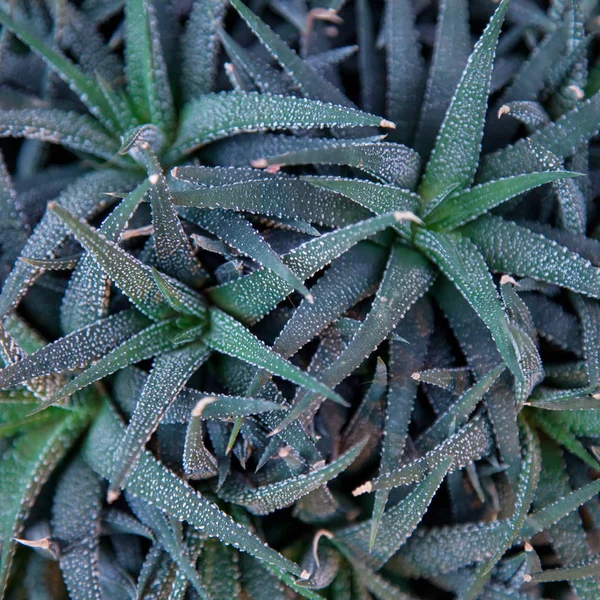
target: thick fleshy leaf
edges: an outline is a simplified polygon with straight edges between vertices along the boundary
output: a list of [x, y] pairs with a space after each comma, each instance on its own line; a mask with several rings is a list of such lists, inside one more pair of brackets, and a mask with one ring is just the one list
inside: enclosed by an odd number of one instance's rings
[[440, 3], [438, 17], [432, 62], [426, 87], [424, 102], [421, 108], [420, 122], [415, 143], [415, 147], [422, 156], [427, 156], [433, 147], [439, 130], [450, 102], [464, 70], [471, 48], [468, 12], [468, 2], [464, 0], [446, 0]]
[[182, 331], [176, 319], [172, 319], [154, 324], [127, 338], [127, 340], [93, 364], [73, 379], [40, 405], [37, 410], [42, 410], [94, 382], [98, 381], [127, 366], [151, 358], [173, 347], [172, 338]]
[[600, 93], [597, 93], [588, 100], [563, 116], [539, 130], [527, 138], [523, 139], [504, 149], [488, 154], [482, 162], [481, 168], [478, 174], [478, 180], [483, 182], [528, 172], [539, 170], [539, 160], [534, 150], [535, 147], [541, 146], [559, 158], [566, 158], [572, 156], [580, 146], [597, 134], [600, 128], [597, 116], [600, 103]]
[[[87, 254], [79, 262], [71, 277], [61, 305], [61, 325], [64, 332], [68, 333], [84, 327], [106, 316], [108, 312], [109, 290], [110, 283], [104, 272], [91, 255]], [[109, 240], [116, 242], [134, 212], [148, 190], [148, 182], [143, 182], [127, 195], [105, 220], [100, 228], [100, 232]]]
[[136, 311], [124, 311], [99, 321], [87, 327], [67, 335], [12, 364], [0, 371], [0, 388], [5, 389], [12, 387], [32, 379], [53, 373], [60, 373], [88, 367], [91, 363], [101, 358], [116, 347], [120, 345], [149, 325], [148, 319]]
[[225, 486], [219, 491], [219, 496], [228, 501], [245, 507], [254, 514], [264, 515], [289, 506], [305, 495], [319, 488], [348, 468], [360, 453], [366, 441], [363, 441], [331, 463], [308, 473], [267, 485], [252, 489], [239, 486], [234, 483]]
[[384, 183], [389, 183], [405, 189], [413, 189], [416, 184], [421, 164], [420, 156], [407, 146], [385, 142], [363, 141], [331, 140], [318, 147], [292, 150], [285, 153], [252, 161], [256, 166], [319, 164], [344, 165], [360, 169]]
[[166, 179], [163, 174], [159, 162], [151, 151], [147, 150], [146, 154], [148, 165], [150, 187], [148, 194], [152, 212], [153, 241], [159, 269], [180, 281], [194, 288], [199, 287], [208, 276], [195, 256], [189, 240], [184, 231], [172, 201]]
[[[392, 249], [382, 280], [369, 313], [353, 338], [340, 354], [320, 377], [325, 384], [332, 388], [353, 372], [379, 345], [387, 337], [413, 304], [425, 294], [435, 279], [435, 271], [420, 254], [406, 247], [396, 245]], [[309, 392], [298, 398], [296, 404], [277, 427], [275, 431], [279, 431], [301, 415], [314, 403], [318, 401]]]
[[520, 368], [513, 343], [512, 336], [508, 328], [507, 318], [503, 308], [497, 291], [482, 256], [471, 242], [465, 238], [420, 229], [415, 236], [415, 242], [435, 263], [453, 283], [489, 329], [502, 357], [511, 371], [517, 378], [521, 377]]
[[224, 17], [227, 4], [226, 0], [202, 0], [194, 2], [182, 39], [183, 56], [182, 69], [182, 76], [183, 92], [186, 100], [189, 101], [201, 95], [211, 92], [217, 72], [217, 62], [219, 46], [218, 32], [220, 28]]
[[205, 210], [197, 214], [197, 221], [199, 225], [216, 235], [223, 241], [240, 252], [250, 257], [259, 264], [276, 274], [286, 286], [290, 286], [309, 298], [310, 294], [302, 279], [295, 274], [281, 259], [281, 258], [266, 241], [243, 216], [232, 211], [227, 211], [219, 209], [214, 210]]
[[462, 427], [479, 402], [486, 394], [506, 367], [502, 364], [500, 364], [463, 394], [459, 400], [451, 406], [449, 410], [439, 417], [416, 441], [417, 448], [422, 452], [426, 452], [433, 449], [435, 445], [442, 443], [453, 427]]
[[321, 77], [284, 42], [269, 26], [264, 23], [247, 7], [239, 0], [230, 0], [231, 4], [272, 56], [276, 59], [283, 69], [292, 79], [306, 97], [327, 102], [331, 102], [343, 106], [352, 106], [351, 102], [336, 88], [325, 79]]
[[416, 212], [419, 205], [419, 196], [407, 190], [400, 189], [391, 185], [383, 185], [365, 180], [330, 177], [306, 177], [305, 179], [312, 184], [342, 194], [355, 202], [377, 214], [381, 214], [396, 210], [405, 210]]
[[152, 318], [159, 320], [172, 314], [173, 310], [163, 297], [154, 279], [151, 268], [126, 252], [115, 243], [108, 240], [82, 220], [76, 218], [61, 206], [55, 203], [51, 203], [48, 208], [57, 215], [70, 229], [82, 245], [90, 254], [103, 270], [140, 310]]
[[462, 190], [471, 184], [478, 164], [496, 44], [508, 5], [508, 0], [502, 0], [470, 57], [444, 119], [420, 186], [419, 192], [425, 203], [429, 202], [451, 185], [456, 183]]
[[557, 285], [596, 298], [600, 297], [600, 270], [582, 257], [540, 234], [534, 233], [523, 227], [495, 216], [486, 216], [466, 225], [461, 231], [475, 244], [492, 270], [496, 272], [527, 277]]
[[590, 578], [597, 578], [600, 574], [600, 562], [596, 556], [585, 563], [562, 568], [550, 569], [532, 574], [532, 581], [539, 583], [562, 581], [571, 581]]
[[118, 121], [99, 86], [66, 57], [44, 43], [40, 38], [25, 27], [13, 19], [5, 11], [0, 9], [0, 21], [4, 26], [12, 31], [28, 46], [45, 61], [48, 66], [63, 79], [95, 116], [102, 120], [104, 124], [118, 126]]
[[493, 446], [492, 433], [482, 418], [477, 418], [460, 429], [454, 435], [450, 436], [441, 444], [420, 458], [390, 473], [381, 475], [372, 481], [361, 486], [354, 491], [354, 495], [357, 495], [380, 489], [387, 489], [423, 480], [427, 472], [439, 465], [441, 461], [448, 457], [452, 458], [451, 470], [459, 469], [489, 454]]
[[162, 416], [175, 399], [187, 381], [198, 367], [206, 360], [210, 353], [202, 341], [164, 354], [156, 358], [152, 369], [137, 403], [121, 445], [116, 449], [108, 494], [110, 501], [118, 496], [122, 485], [146, 444], [158, 426]]
[[[123, 193], [132, 188], [139, 180], [138, 174], [107, 169], [82, 175], [58, 196], [57, 201], [74, 215], [81, 218], [91, 218], [110, 203], [107, 193]], [[23, 257], [44, 259], [50, 257], [53, 252], [66, 238], [69, 232], [67, 227], [58, 216], [47, 211], [44, 216], [29, 238], [21, 253]], [[15, 306], [40, 273], [38, 269], [19, 260], [6, 280], [0, 296], [0, 314], [5, 315]]]
[[[237, 183], [173, 192], [174, 204], [200, 208], [242, 211], [254, 214], [296, 219], [329, 227], [343, 227], [366, 217], [368, 213], [337, 194], [323, 189], [318, 189], [301, 180], [288, 178], [252, 180], [247, 173], [243, 180]], [[177, 178], [188, 179], [187, 173], [193, 173], [193, 167], [183, 167], [176, 170]]]
[[183, 545], [183, 541], [172, 528], [164, 514], [149, 502], [128, 492], [127, 497], [128, 503], [137, 517], [153, 532], [156, 539], [189, 580], [202, 600], [207, 600], [211, 597], [190, 559], [186, 554]]
[[58, 109], [34, 108], [32, 109], [13, 109], [0, 111], [0, 137], [23, 138], [38, 140], [58, 144], [72, 151], [86, 153], [107, 161], [123, 162], [117, 156], [118, 144], [92, 117], [71, 111], [65, 111]]
[[415, 24], [414, 8], [410, 0], [387, 0], [385, 6], [385, 38], [387, 77], [387, 91], [386, 96], [387, 114], [391, 120], [397, 123], [398, 130], [393, 136], [403, 143], [410, 143], [416, 128], [419, 110], [425, 82], [425, 74], [418, 33]]
[[466, 600], [473, 600], [478, 597], [490, 576], [493, 568], [503, 555], [510, 547], [513, 541], [519, 534], [525, 522], [529, 508], [535, 496], [541, 465], [539, 442], [535, 433], [524, 421], [522, 429], [525, 440], [525, 455], [522, 461], [521, 471], [519, 477], [519, 487], [516, 495], [514, 511], [508, 522], [508, 527], [502, 539], [494, 553], [490, 558], [478, 566], [469, 585], [467, 591], [461, 596]]
[[[292, 289], [273, 273], [266, 269], [261, 269], [238, 280], [212, 288], [208, 293], [210, 298], [221, 308], [246, 323], [256, 322], [290, 294]], [[299, 246], [282, 257], [283, 262], [295, 272], [301, 279], [307, 279], [326, 266], [353, 246], [387, 228], [397, 224], [396, 218], [392, 215], [386, 214], [322, 235]]]
[[60, 544], [61, 550], [59, 560], [61, 570], [70, 595], [76, 598], [84, 598], [98, 600], [102, 597], [98, 571], [100, 522], [102, 501], [102, 488], [99, 477], [78, 457], [69, 466], [59, 481], [53, 501], [52, 512], [52, 538]]
[[181, 117], [178, 136], [173, 145], [164, 158], [167, 164], [171, 163], [210, 142], [244, 132], [271, 130], [308, 129], [331, 127], [358, 127], [362, 126], [391, 127], [391, 123], [378, 117], [354, 109], [307, 99], [265, 94], [229, 92], [202, 96], [185, 106]]
[[398, 550], [418, 525], [427, 509], [434, 495], [452, 464], [452, 458], [446, 457], [436, 466], [432, 469], [430, 474], [412, 490], [410, 494], [383, 514], [378, 532], [372, 548], [370, 543], [371, 523], [367, 522], [352, 526], [335, 533], [333, 541], [342, 551], [351, 553], [354, 557], [376, 571], [387, 562]]
[[125, 65], [127, 90], [135, 110], [142, 122], [151, 122], [168, 134], [172, 129], [175, 121], [173, 101], [159, 33], [156, 11], [151, 0], [125, 0]]
[[467, 191], [449, 196], [424, 217], [425, 222], [433, 229], [437, 231], [448, 231], [460, 226], [478, 217], [514, 197], [547, 183], [571, 177], [578, 177], [579, 174], [566, 171], [547, 171], [549, 172], [531, 173], [498, 180], [476, 186]]
[[283, 378], [317, 393], [321, 394], [334, 401], [345, 404], [344, 400], [326, 386], [298, 368], [274, 352], [256, 337], [240, 323], [219, 309], [210, 308], [210, 325], [206, 337], [206, 343], [216, 351], [229, 355], [266, 370], [275, 375]]
[[[246, 528], [238, 524], [215, 505], [196, 492], [159, 462], [148, 451], [143, 451], [138, 461], [133, 467], [127, 480], [127, 490], [178, 520], [187, 522], [210, 537], [215, 537], [277, 568], [299, 575], [301, 569], [295, 564], [267, 546]], [[102, 476], [108, 479], [111, 469], [111, 453], [121, 442], [124, 436], [124, 428], [111, 408], [106, 403], [96, 419], [84, 446], [84, 455], [89, 464]]]
[[[387, 394], [381, 453], [379, 468], [379, 474], [389, 473], [401, 463], [408, 437], [410, 423], [419, 387], [413, 378], [412, 373], [422, 367], [425, 359], [432, 331], [432, 313], [430, 304], [422, 301], [416, 305], [397, 326], [396, 331], [405, 337], [409, 344], [396, 340], [389, 340], [389, 357], [390, 379]], [[374, 544], [390, 491], [383, 489], [376, 492], [374, 502], [369, 543], [370, 549]]]
[[1, 543], [0, 566], [0, 594], [4, 593], [15, 547], [15, 538], [20, 536], [24, 522], [39, 492], [57, 465], [84, 429], [91, 415], [91, 411], [74, 411], [66, 414], [56, 408], [56, 412], [53, 419], [28, 428], [17, 437], [8, 451], [4, 453], [0, 467], [2, 482], [0, 489], [0, 539]]

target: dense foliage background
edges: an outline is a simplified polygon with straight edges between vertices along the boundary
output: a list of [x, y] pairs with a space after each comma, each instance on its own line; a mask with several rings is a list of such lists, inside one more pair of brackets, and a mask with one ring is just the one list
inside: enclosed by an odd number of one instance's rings
[[600, 9], [597, 0], [251, 0], [18, 0], [0, 3], [0, 317], [0, 597], [14, 599], [311, 599], [354, 600], [600, 598], [600, 466], [600, 291], [599, 190], [600, 68], [597, 37]]

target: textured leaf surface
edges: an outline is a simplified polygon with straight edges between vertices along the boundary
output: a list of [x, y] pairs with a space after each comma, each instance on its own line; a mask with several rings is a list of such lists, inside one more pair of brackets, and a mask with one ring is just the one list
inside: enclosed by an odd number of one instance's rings
[[3, 455], [0, 470], [2, 477], [2, 485], [0, 489], [0, 538], [1, 544], [0, 567], [0, 590], [4, 594], [15, 545], [13, 538], [19, 537], [25, 520], [41, 488], [62, 458], [87, 424], [90, 415], [83, 412], [72, 412], [65, 417], [63, 412], [57, 410], [55, 418], [28, 429], [16, 439], [9, 450]]
[[308, 129], [331, 127], [388, 126], [386, 122], [375, 116], [353, 109], [308, 99], [252, 93], [229, 92], [225, 93], [207, 95], [193, 101], [184, 108], [177, 138], [165, 158], [167, 164], [172, 162], [209, 142], [243, 132], [271, 130]]
[[239, 0], [230, 0], [231, 4], [269, 52], [278, 62], [285, 71], [294, 81], [306, 97], [351, 107], [350, 101], [338, 90], [326, 80], [322, 78], [304, 61], [269, 27], [264, 23], [249, 9]]
[[450, 185], [457, 183], [462, 190], [471, 184], [478, 164], [491, 76], [497, 41], [508, 5], [507, 0], [502, 0], [470, 57], [444, 119], [420, 186], [419, 191], [425, 203], [431, 201]]
[[521, 377], [520, 370], [506, 316], [496, 289], [483, 258], [474, 245], [466, 239], [419, 229], [415, 237], [415, 242], [438, 266], [442, 271], [454, 284], [489, 329], [500, 353], [511, 371], [517, 377]]
[[[61, 327], [67, 334], [88, 325], [108, 315], [109, 280], [91, 255], [87, 254], [80, 260], [71, 277], [61, 305]], [[146, 193], [149, 184], [145, 182], [138, 186], [124, 198], [122, 202], [115, 208], [102, 224], [100, 231], [108, 240], [116, 242], [139, 204]]]
[[209, 351], [201, 341], [183, 348], [171, 351], [156, 358], [153, 367], [137, 402], [123, 441], [115, 453], [114, 463], [110, 481], [109, 494], [119, 494], [119, 489], [148, 441], [157, 427], [162, 416], [177, 396], [181, 389], [194, 372], [208, 357]]
[[[388, 263], [371, 309], [355, 336], [321, 376], [321, 380], [327, 385], [332, 388], [353, 372], [363, 361], [385, 339], [414, 303], [425, 294], [435, 279], [435, 272], [421, 255], [408, 248], [397, 245], [392, 249]], [[302, 415], [315, 400], [309, 393], [299, 399], [293, 408], [278, 426], [276, 430], [280, 430]]]
[[397, 123], [398, 131], [393, 135], [400, 141], [406, 143], [410, 142], [416, 127], [420, 102], [424, 85], [424, 67], [415, 20], [414, 8], [409, 0], [387, 0], [385, 7], [385, 37], [387, 76], [387, 93], [386, 97], [387, 113], [390, 119]]
[[9, 16], [4, 10], [0, 10], [0, 22], [6, 27], [14, 32], [18, 37], [44, 60], [48, 66], [62, 78], [88, 107], [92, 113], [106, 123], [115, 123], [116, 119], [108, 102], [99, 86], [79, 69], [76, 65], [64, 56], [44, 43], [40, 38]]
[[468, 12], [468, 2], [464, 0], [446, 0], [440, 3], [433, 56], [426, 87], [424, 101], [422, 106], [415, 146], [421, 155], [427, 156], [433, 147], [437, 135], [452, 97], [460, 79], [471, 49]]
[[108, 276], [116, 283], [128, 297], [142, 312], [155, 319], [160, 319], [172, 314], [172, 310], [161, 294], [154, 279], [150, 267], [128, 254], [115, 243], [111, 242], [83, 221], [77, 219], [61, 206], [54, 203], [50, 207], [71, 230], [85, 249], [90, 253]]
[[127, 89], [136, 111], [140, 115], [142, 122], [150, 121], [164, 131], [168, 131], [172, 128], [175, 117], [171, 92], [158, 29], [158, 22], [154, 6], [150, 0], [125, 0], [125, 60]]
[[554, 171], [552, 172], [532, 173], [498, 180], [477, 186], [465, 192], [451, 195], [435, 207], [424, 219], [427, 224], [435, 230], [448, 231], [460, 226], [478, 217], [514, 197], [547, 183], [569, 177], [577, 177], [579, 174], [562, 171]]
[[[81, 218], [89, 218], [107, 205], [107, 193], [121, 193], [130, 190], [139, 179], [138, 175], [110, 169], [85, 174], [65, 189], [56, 200], [74, 215]], [[68, 235], [68, 229], [58, 216], [49, 211], [44, 216], [28, 240], [22, 251], [21, 256], [44, 259], [48, 258], [55, 249]], [[37, 269], [19, 260], [5, 282], [0, 299], [0, 314], [5, 315], [18, 303], [22, 296], [38, 275]]]
[[354, 557], [373, 569], [377, 570], [387, 562], [398, 550], [418, 525], [452, 463], [452, 459], [448, 457], [443, 459], [419, 485], [405, 498], [393, 507], [384, 512], [375, 542], [371, 551], [369, 543], [371, 531], [371, 522], [366, 522], [335, 533], [334, 542], [342, 546], [342, 552], [346, 546]]
[[[308, 222], [331, 227], [344, 227], [367, 216], [367, 212], [337, 194], [311, 186], [305, 181], [294, 179], [284, 179], [250, 180], [251, 175], [247, 174], [241, 182], [228, 185], [209, 187], [186, 191], [174, 192], [173, 199], [177, 205], [213, 209], [222, 209], [249, 212], [247, 213], [303, 220]], [[186, 173], [193, 172], [193, 167], [177, 168], [177, 176], [186, 179]]]
[[[264, 159], [267, 165], [291, 165], [316, 164], [347, 165], [361, 170], [383, 182], [392, 184], [405, 189], [414, 189], [422, 161], [415, 151], [401, 144], [395, 144], [386, 142], [333, 140], [327, 140], [322, 146], [294, 150]], [[263, 164], [259, 158], [255, 163]]]
[[[308, 241], [281, 257], [283, 262], [295, 272], [301, 279], [307, 279], [326, 266], [356, 244], [397, 223], [393, 215], [386, 214], [381, 216], [368, 219]], [[255, 322], [271, 310], [291, 292], [292, 288], [287, 286], [273, 273], [265, 269], [261, 269], [236, 281], [218, 286], [209, 290], [208, 294], [216, 304], [237, 318], [245, 322]]]
[[340, 403], [346, 403], [336, 393], [331, 391], [327, 386], [301, 370], [274, 352], [237, 321], [220, 310], [213, 308], [211, 310], [210, 327], [206, 337], [206, 343], [215, 350], [234, 357], [266, 370], [273, 374], [281, 377]]
[[61, 145], [69, 150], [90, 154], [104, 160], [111, 160], [115, 158], [118, 151], [118, 145], [92, 117], [71, 111], [65, 111], [57, 109], [34, 108], [36, 109], [14, 109], [0, 111], [0, 137], [4, 137], [33, 139]]
[[19, 361], [13, 363], [0, 371], [0, 388], [6, 389], [34, 378], [53, 373], [57, 373], [84, 368], [127, 340], [150, 324], [148, 319], [136, 311], [123, 311], [80, 330], [67, 335], [52, 343], [47, 345]]
[[[244, 527], [236, 523], [215, 505], [193, 490], [173, 473], [153, 458], [151, 454], [144, 451], [130, 473], [127, 482], [128, 490], [176, 519], [187, 522], [210, 537], [216, 537], [224, 543], [234, 546], [277, 568], [299, 575], [301, 570], [292, 562], [266, 546], [253, 534]], [[124, 435], [124, 429], [111, 409], [105, 404], [94, 424], [84, 447], [84, 453], [87, 461], [102, 477], [109, 478], [111, 466], [110, 452], [119, 445]]]
[[235, 489], [235, 484], [230, 487], [226, 486], [221, 490], [219, 495], [227, 501], [244, 506], [254, 514], [265, 515], [291, 505], [299, 498], [319, 488], [345, 470], [359, 455], [364, 445], [363, 441], [331, 463], [308, 473], [292, 478], [254, 489]]
[[525, 228], [493, 216], [487, 216], [467, 225], [461, 231], [472, 240], [483, 255], [487, 263], [493, 271], [532, 278], [561, 286], [596, 298], [600, 296], [600, 271], [587, 260], [544, 236], [530, 231]]
[[185, 50], [183, 54], [182, 73], [182, 79], [185, 97], [188, 101], [201, 95], [212, 91], [213, 85], [217, 70], [217, 56], [219, 48], [218, 39], [218, 32], [223, 20], [227, 3], [223, 0], [201, 0], [194, 3], [189, 18], [182, 41], [182, 45]]
[[99, 553], [99, 536], [102, 498], [101, 500], [102, 489], [98, 476], [78, 457], [69, 466], [59, 481], [52, 508], [52, 537], [60, 543], [61, 551], [59, 560], [62, 573], [71, 597], [100, 600], [102, 596], [100, 586], [98, 565]]

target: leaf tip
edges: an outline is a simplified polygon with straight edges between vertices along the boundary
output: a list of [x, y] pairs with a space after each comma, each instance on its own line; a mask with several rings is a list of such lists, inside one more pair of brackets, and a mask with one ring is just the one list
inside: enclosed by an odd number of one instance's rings
[[197, 402], [193, 409], [191, 413], [192, 417], [199, 417], [202, 415], [203, 411], [208, 404], [214, 403], [217, 399], [213, 396], [205, 396]]
[[366, 493], [370, 493], [372, 490], [372, 483], [369, 481], [353, 490], [352, 495], [355, 497]]
[[107, 495], [107, 502], [110, 504], [114, 503], [118, 498], [119, 498], [120, 494], [119, 492], [113, 489], [109, 489]]
[[413, 213], [409, 211], [396, 211], [393, 213], [394, 219], [398, 222], [402, 222], [400, 221], [407, 220], [413, 222], [419, 225], [424, 225], [423, 221], [417, 216]]
[[258, 169], [265, 169], [268, 165], [268, 161], [264, 158], [258, 158], [260, 159], [255, 159], [250, 161], [251, 166]]
[[396, 124], [386, 119], [382, 119], [380, 122], [379, 126], [383, 128], [396, 129]]
[[502, 116], [510, 113], [510, 109], [508, 105], [507, 106], [506, 104], [501, 106], [497, 113], [497, 117], [499, 120]]
[[573, 94], [574, 96], [577, 100], [581, 100], [585, 97], [585, 93], [584, 92], [579, 86], [575, 85], [569, 85], [568, 88]]

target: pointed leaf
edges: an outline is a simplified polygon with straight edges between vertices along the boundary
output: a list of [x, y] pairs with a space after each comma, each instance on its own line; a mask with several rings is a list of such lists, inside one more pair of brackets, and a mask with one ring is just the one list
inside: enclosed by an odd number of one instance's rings
[[326, 80], [322, 78], [285, 43], [269, 26], [264, 23], [247, 7], [239, 0], [229, 0], [232, 5], [256, 36], [261, 43], [278, 62], [283, 69], [294, 81], [306, 97], [326, 102], [330, 102], [344, 106], [352, 106], [349, 100], [336, 88]]
[[71, 151], [87, 153], [107, 161], [122, 162], [124, 160], [117, 157], [118, 145], [92, 117], [71, 111], [65, 111], [57, 109], [34, 108], [30, 109], [18, 109], [0, 110], [0, 137], [23, 138], [39, 140], [60, 145]]
[[423, 252], [433, 260], [442, 271], [453, 283], [489, 329], [502, 357], [511, 371], [517, 378], [521, 377], [520, 368], [515, 351], [511, 334], [508, 328], [507, 319], [498, 294], [483, 258], [474, 245], [467, 239], [447, 234], [436, 233], [420, 229], [415, 236], [415, 243]]
[[183, 84], [184, 97], [188, 101], [212, 91], [217, 72], [217, 64], [219, 45], [218, 33], [224, 18], [227, 2], [223, 0], [201, 0], [194, 2], [182, 39], [183, 56], [181, 80]]
[[122, 485], [131, 469], [138, 459], [146, 443], [157, 428], [162, 416], [175, 399], [187, 381], [210, 354], [203, 342], [199, 342], [164, 354], [156, 359], [131, 418], [124, 438], [115, 453], [108, 494], [114, 496], [119, 494]]
[[269, 130], [308, 129], [331, 127], [347, 127], [372, 126], [391, 127], [390, 123], [375, 116], [350, 108], [308, 99], [251, 93], [230, 92], [203, 96], [186, 105], [181, 116], [178, 137], [164, 159], [168, 165], [207, 143], [239, 133]]
[[253, 365], [264, 369], [273, 374], [288, 380], [337, 402], [345, 404], [344, 400], [326, 386], [284, 359], [269, 348], [251, 333], [240, 323], [219, 309], [213, 308], [210, 311], [210, 327], [206, 337], [206, 343], [216, 351], [238, 358]]
[[493, 271], [526, 277], [551, 283], [596, 298], [600, 297], [600, 270], [585, 259], [542, 235], [530, 231], [509, 221], [502, 220], [498, 217], [487, 216], [465, 226], [462, 231], [478, 248]]
[[374, 570], [378, 570], [393, 556], [412, 533], [422, 518], [442, 481], [452, 464], [452, 458], [446, 457], [432, 469], [430, 474], [420, 483], [416, 486], [412, 492], [397, 504], [383, 514], [380, 527], [372, 551], [369, 543], [371, 528], [371, 523], [367, 521], [358, 525], [349, 527], [336, 533], [332, 541], [341, 548], [342, 552], [351, 552], [353, 556]]
[[120, 345], [149, 325], [149, 320], [136, 311], [123, 311], [70, 334], [5, 367], [0, 372], [0, 389], [7, 389], [32, 379], [53, 373], [60, 373], [88, 367], [91, 363], [101, 358], [116, 347]]
[[92, 114], [102, 120], [106, 124], [118, 126], [118, 121], [98, 85], [67, 58], [48, 46], [33, 33], [10, 17], [4, 10], [0, 9], [0, 23], [9, 29], [33, 51], [40, 56], [49, 67], [63, 79], [89, 109]]
[[[61, 305], [61, 324], [63, 331], [68, 333], [84, 327], [108, 315], [108, 304], [109, 280], [91, 255], [86, 254], [79, 262], [71, 277]], [[102, 224], [100, 231], [108, 240], [116, 242], [129, 220], [146, 193], [148, 188], [148, 182], [143, 182], [127, 195], [111, 213]]]
[[175, 119], [173, 101], [160, 39], [157, 16], [151, 0], [125, 0], [125, 64], [127, 89], [133, 105], [143, 122], [151, 122], [165, 132], [171, 132]]
[[101, 600], [102, 595], [100, 585], [98, 568], [99, 550], [99, 531], [102, 502], [102, 488], [98, 476], [78, 457], [69, 466], [59, 481], [53, 500], [52, 511], [52, 536], [61, 546], [59, 563], [69, 594], [73, 597]]
[[471, 49], [468, 8], [468, 2], [464, 0], [445, 0], [440, 3], [432, 61], [426, 87], [424, 102], [421, 108], [421, 112], [415, 147], [422, 156], [427, 156], [433, 147], [449, 104], [459, 82]]
[[152, 318], [158, 320], [173, 313], [172, 309], [164, 299], [157, 286], [150, 268], [126, 252], [113, 242], [109, 241], [85, 222], [77, 219], [61, 206], [55, 203], [51, 203], [48, 208], [57, 215], [69, 228], [85, 248], [104, 271], [140, 310]]
[[476, 186], [466, 191], [451, 195], [435, 207], [424, 219], [428, 226], [437, 231], [449, 231], [477, 218], [490, 210], [511, 199], [530, 190], [550, 182], [571, 177], [577, 177], [581, 174], [565, 171], [550, 171], [526, 174], [498, 180]]
[[300, 498], [322, 486], [342, 472], [355, 460], [364, 446], [365, 441], [363, 441], [331, 463], [308, 473], [267, 485], [252, 489], [246, 488], [236, 489], [235, 484], [222, 488], [219, 494], [223, 499], [245, 507], [254, 514], [265, 515], [293, 504]]
[[[238, 524], [215, 505], [196, 492], [159, 462], [148, 451], [143, 451], [138, 461], [133, 467], [127, 481], [127, 489], [133, 494], [152, 504], [176, 519], [187, 522], [210, 537], [216, 537], [224, 543], [234, 546], [277, 568], [299, 575], [301, 569], [295, 564], [267, 546], [246, 528]], [[110, 475], [112, 450], [120, 444], [124, 436], [124, 429], [116, 415], [109, 406], [105, 404], [91, 429], [83, 449], [86, 460], [102, 476], [106, 478]]]
[[471, 184], [478, 164], [491, 76], [497, 41], [508, 5], [508, 0], [502, 0], [470, 57], [444, 119], [419, 189], [421, 195], [425, 203], [429, 202], [450, 185], [457, 183], [462, 190]]
[[[386, 214], [381, 216], [368, 219], [308, 241], [282, 257], [283, 262], [295, 272], [301, 279], [307, 279], [356, 244], [397, 223], [393, 215]], [[219, 306], [244, 322], [255, 322], [271, 310], [291, 292], [292, 288], [286, 285], [273, 273], [265, 269], [261, 269], [236, 281], [218, 286], [209, 290], [209, 297]]]
[[386, 96], [387, 114], [391, 120], [397, 123], [398, 131], [392, 136], [404, 143], [411, 142], [417, 123], [419, 107], [421, 102], [425, 79], [423, 60], [417, 30], [415, 24], [415, 17], [413, 5], [409, 0], [387, 0], [385, 6], [385, 35], [387, 78], [387, 92]]
[[56, 410], [54, 418], [27, 429], [15, 439], [8, 451], [3, 454], [0, 470], [2, 481], [0, 492], [0, 591], [4, 593], [15, 547], [15, 538], [20, 536], [25, 520], [40, 490], [64, 455], [79, 436], [89, 420], [90, 414], [82, 411], [69, 412], [66, 417], [63, 411]]

